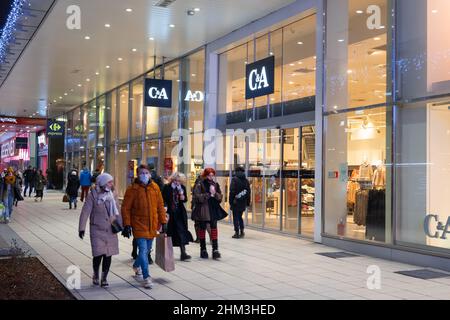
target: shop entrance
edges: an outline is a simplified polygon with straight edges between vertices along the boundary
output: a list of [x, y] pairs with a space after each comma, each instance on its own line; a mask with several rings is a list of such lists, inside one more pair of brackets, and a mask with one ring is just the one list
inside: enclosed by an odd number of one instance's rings
[[257, 227], [313, 237], [314, 233], [315, 193], [315, 126], [303, 126], [283, 129], [261, 129], [257, 135], [240, 142], [238, 137], [234, 137], [234, 166], [240, 163], [245, 163], [252, 192], [251, 206], [248, 208], [246, 216], [247, 224]]

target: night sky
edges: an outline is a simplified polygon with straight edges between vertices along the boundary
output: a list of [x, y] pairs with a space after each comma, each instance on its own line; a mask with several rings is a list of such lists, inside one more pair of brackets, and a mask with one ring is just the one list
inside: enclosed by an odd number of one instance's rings
[[0, 30], [3, 29], [5, 23], [7, 19], [9, 12], [11, 8], [11, 3], [12, 5], [13, 0], [0, 0]]

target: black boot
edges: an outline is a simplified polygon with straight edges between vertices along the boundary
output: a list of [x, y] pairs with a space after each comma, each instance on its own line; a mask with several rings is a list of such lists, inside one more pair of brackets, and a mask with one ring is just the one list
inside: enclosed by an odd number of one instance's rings
[[216, 260], [221, 258], [221, 255], [218, 249], [218, 240], [214, 240], [212, 241], [213, 245], [213, 259]]
[[98, 286], [99, 284], [99, 272], [94, 270], [92, 280], [92, 282], [94, 286]]
[[77, 209], [77, 203], [75, 201], [74, 205], [74, 209]]
[[235, 231], [235, 234], [231, 237], [234, 239], [239, 239], [240, 237], [239, 230], [237, 231]]
[[244, 229], [241, 229], [240, 238], [244, 238], [245, 236], [245, 234]]
[[200, 239], [200, 247], [201, 251], [200, 256], [202, 259], [208, 259], [209, 257], [206, 247], [206, 240], [204, 239]]
[[72, 208], [72, 204], [73, 203], [69, 202], [69, 210], [73, 209]]
[[110, 287], [109, 286], [109, 283], [107, 281], [107, 277], [108, 273], [102, 272], [101, 287], [106, 288]]
[[186, 253], [185, 245], [182, 245], [180, 246], [181, 254], [180, 260], [183, 261], [190, 260], [191, 258], [191, 256]]

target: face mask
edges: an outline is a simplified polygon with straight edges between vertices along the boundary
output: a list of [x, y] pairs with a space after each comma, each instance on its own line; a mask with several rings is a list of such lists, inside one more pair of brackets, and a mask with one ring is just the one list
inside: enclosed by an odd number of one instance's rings
[[150, 179], [150, 175], [148, 174], [140, 174], [139, 177], [141, 182], [145, 184], [146, 186], [149, 183]]
[[105, 192], [109, 192], [112, 190], [110, 188], [105, 186], [103, 189]]

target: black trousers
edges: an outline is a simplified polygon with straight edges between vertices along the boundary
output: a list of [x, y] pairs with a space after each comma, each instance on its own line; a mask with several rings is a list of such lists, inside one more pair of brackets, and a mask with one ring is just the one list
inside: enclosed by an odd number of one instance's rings
[[100, 264], [102, 263], [102, 277], [105, 278], [109, 272], [112, 260], [112, 257], [110, 256], [108, 257], [104, 255], [100, 256], [98, 256], [93, 258], [93, 267], [94, 273], [97, 277], [99, 273]]
[[244, 230], [243, 211], [235, 210], [232, 211], [233, 215], [233, 219], [234, 227], [235, 232], [239, 232], [239, 230]]

